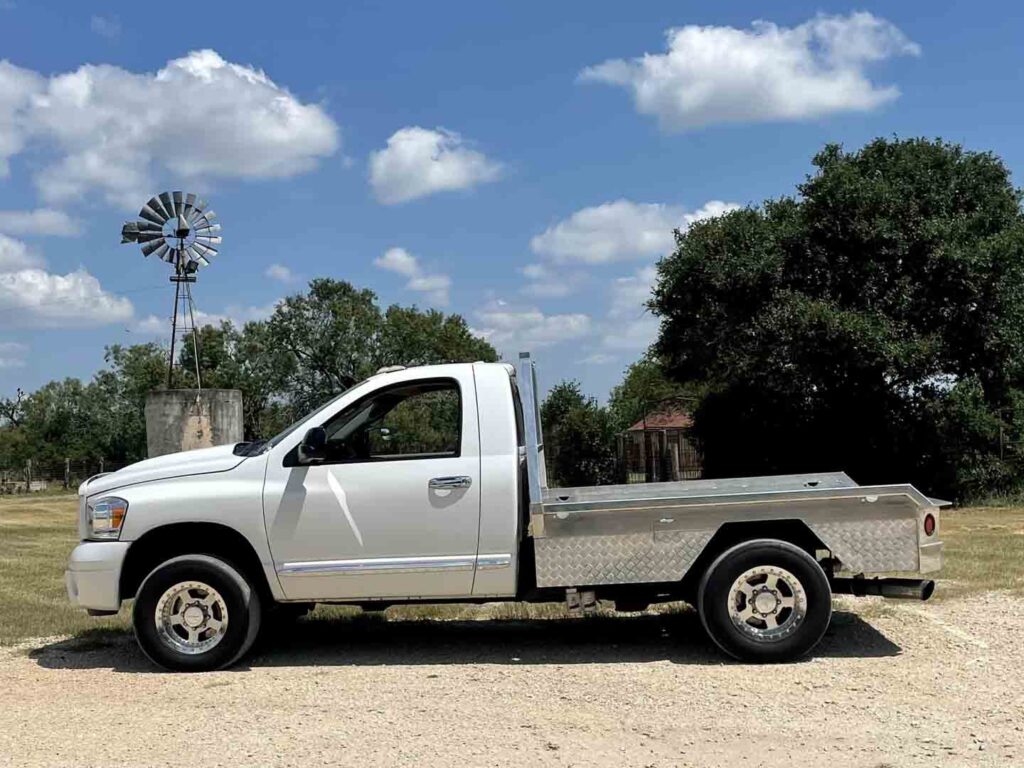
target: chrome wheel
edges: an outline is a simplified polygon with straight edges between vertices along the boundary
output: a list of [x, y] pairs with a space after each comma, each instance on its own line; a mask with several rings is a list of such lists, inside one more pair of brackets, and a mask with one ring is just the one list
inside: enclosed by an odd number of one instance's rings
[[158, 601], [155, 610], [155, 620], [158, 637], [168, 647], [178, 652], [191, 655], [206, 653], [218, 645], [226, 634], [228, 623], [228, 611], [223, 597], [209, 585], [196, 581], [177, 583], [165, 591]]
[[734, 582], [728, 594], [728, 611], [733, 624], [746, 636], [761, 642], [774, 642], [789, 636], [800, 626], [807, 614], [807, 596], [799, 580], [791, 572], [776, 566], [758, 566], [745, 571]]

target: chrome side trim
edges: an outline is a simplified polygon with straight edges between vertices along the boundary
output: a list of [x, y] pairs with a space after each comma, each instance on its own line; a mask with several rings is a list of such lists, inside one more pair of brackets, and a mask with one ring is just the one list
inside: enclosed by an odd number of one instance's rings
[[489, 554], [487, 555], [481, 555], [476, 558], [477, 570], [492, 570], [510, 567], [512, 562], [512, 554]]
[[386, 573], [404, 573], [473, 570], [476, 559], [474, 555], [458, 555], [456, 556], [398, 557], [324, 561], [312, 561], [285, 563], [279, 570], [279, 575], [308, 575]]

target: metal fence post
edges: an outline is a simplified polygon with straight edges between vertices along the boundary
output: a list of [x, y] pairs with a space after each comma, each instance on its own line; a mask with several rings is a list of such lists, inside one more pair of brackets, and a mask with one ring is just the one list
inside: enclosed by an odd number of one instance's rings
[[63, 486], [65, 490], [69, 488], [70, 482], [70, 459], [66, 457], [64, 461], [64, 473]]
[[31, 491], [32, 481], [32, 460], [28, 459], [26, 462], [26, 493]]

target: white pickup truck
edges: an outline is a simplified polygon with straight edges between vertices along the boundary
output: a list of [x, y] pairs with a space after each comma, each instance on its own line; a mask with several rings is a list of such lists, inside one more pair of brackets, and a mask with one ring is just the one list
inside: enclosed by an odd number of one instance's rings
[[498, 363], [452, 364], [382, 371], [340, 395], [272, 439], [156, 457], [83, 483], [80, 494], [80, 544], [72, 552], [65, 580], [71, 601], [97, 615], [117, 611], [124, 600], [134, 598], [133, 624], [140, 647], [155, 663], [174, 670], [211, 670], [233, 664], [250, 649], [263, 623], [288, 620], [319, 602], [356, 604], [371, 609], [412, 602], [567, 601], [571, 609], [584, 609], [609, 599], [622, 611], [642, 610], [651, 603], [685, 599], [695, 606], [709, 635], [728, 655], [747, 660], [784, 662], [813, 649], [830, 623], [832, 593], [927, 599], [935, 587], [928, 579], [866, 578], [864, 574], [927, 573], [941, 568], [937, 501], [906, 485], [860, 487], [843, 473], [555, 489], [547, 488], [534, 365], [525, 353], [516, 367]]

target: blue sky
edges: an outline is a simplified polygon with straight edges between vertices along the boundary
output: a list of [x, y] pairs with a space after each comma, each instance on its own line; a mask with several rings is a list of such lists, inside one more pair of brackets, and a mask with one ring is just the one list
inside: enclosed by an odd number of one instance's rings
[[344, 279], [377, 291], [382, 303], [418, 304], [461, 313], [508, 357], [530, 347], [540, 360], [543, 386], [572, 376], [601, 399], [651, 339], [656, 325], [642, 310], [655, 261], [670, 245], [669, 229], [702, 215], [792, 192], [822, 145], [833, 140], [854, 149], [875, 136], [936, 136], [999, 154], [1015, 172], [1024, 164], [1020, 9], [1010, 2], [796, 3], [422, 3], [212, 4], [180, 14], [160, 4], [0, 1], [0, 395], [66, 376], [90, 377], [108, 344], [161, 340], [171, 298], [166, 267], [119, 243], [120, 227], [152, 193], [185, 187], [209, 198], [225, 226], [223, 254], [201, 276], [196, 301], [205, 314], [243, 319], [264, 316], [277, 300], [317, 275]]

